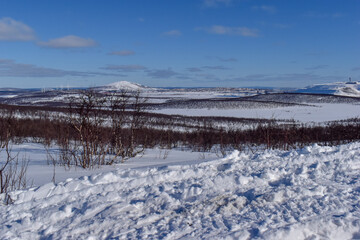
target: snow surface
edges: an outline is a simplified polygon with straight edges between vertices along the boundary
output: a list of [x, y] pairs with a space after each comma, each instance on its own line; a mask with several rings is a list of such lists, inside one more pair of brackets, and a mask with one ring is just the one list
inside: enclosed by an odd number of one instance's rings
[[0, 206], [0, 235], [2, 239], [248, 239], [252, 238], [265, 239], [358, 239], [360, 235], [360, 181], [359, 177], [360, 163], [360, 142], [332, 147], [322, 147], [315, 145], [299, 150], [286, 151], [272, 150], [250, 154], [241, 153], [236, 151], [224, 158], [197, 164], [162, 166], [148, 168], [124, 169], [64, 181], [57, 184], [49, 183], [39, 187], [11, 193], [15, 204], [7, 206]]
[[144, 86], [139, 84], [133, 83], [126, 81], [118, 81], [120, 82], [116, 82], [106, 85], [104, 88], [108, 90], [120, 90], [124, 89], [125, 90], [134, 91], [143, 90], [147, 88], [147, 87]]
[[19, 95], [9, 94], [7, 95], [0, 95], [0, 98], [13, 98]]
[[[69, 169], [59, 165], [55, 166], [55, 182], [58, 183], [64, 181], [68, 178], [77, 178], [83, 176], [88, 176], [97, 173], [104, 173], [112, 171], [115, 169], [145, 168], [149, 167], [169, 165], [184, 165], [197, 163], [217, 159], [219, 158], [217, 154], [209, 152], [209, 153], [185, 151], [178, 149], [174, 149], [170, 150], [158, 148], [146, 149], [144, 153], [127, 160], [123, 163], [110, 166], [101, 166], [100, 168], [86, 169], [79, 167], [72, 167]], [[56, 147], [46, 150], [42, 144], [32, 143], [25, 143], [12, 146], [12, 155], [17, 156], [20, 161], [23, 159], [29, 161], [27, 171], [26, 177], [28, 180], [28, 184], [31, 187], [37, 187], [48, 183], [53, 180], [54, 168], [51, 161], [48, 157], [48, 153], [55, 157], [58, 151]], [[0, 152], [0, 158], [5, 156], [5, 152]]]
[[351, 83], [347, 82], [337, 82], [335, 83], [316, 84], [300, 89], [296, 90], [296, 92], [301, 93], [312, 93], [329, 94], [345, 96], [354, 97], [360, 97], [360, 85], [356, 82]]
[[341, 120], [360, 117], [360, 104], [331, 103], [317, 103], [310, 106], [293, 106], [285, 107], [263, 108], [238, 108], [228, 109], [206, 108], [199, 109], [191, 108], [177, 109], [173, 108], [165, 109], [152, 110], [152, 112], [168, 114], [179, 114], [187, 116], [217, 116], [228, 117], [251, 118], [283, 119], [289, 119], [306, 123], [313, 122], [319, 123], [321, 122]]

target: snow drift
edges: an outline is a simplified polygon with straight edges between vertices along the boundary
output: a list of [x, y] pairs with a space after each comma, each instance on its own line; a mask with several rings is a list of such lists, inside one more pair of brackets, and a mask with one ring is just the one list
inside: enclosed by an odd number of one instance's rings
[[236, 151], [225, 158], [193, 165], [177, 166], [165, 166], [153, 168], [120, 170], [66, 181], [55, 185], [50, 183], [37, 188], [12, 193], [13, 205], [0, 207], [0, 236], [4, 239], [196, 239], [247, 239], [251, 238], [270, 239], [348, 239], [360, 237], [360, 180], [359, 176], [360, 164], [360, 142], [333, 147], [322, 147], [315, 145], [300, 150], [286, 151], [273, 150], [252, 154], [246, 154]]

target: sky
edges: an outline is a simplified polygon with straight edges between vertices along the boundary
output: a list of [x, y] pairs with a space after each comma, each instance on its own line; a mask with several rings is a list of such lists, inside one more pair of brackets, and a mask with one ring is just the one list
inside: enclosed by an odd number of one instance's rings
[[360, 81], [360, 0], [162, 0], [35, 0], [0, 0], [0, 87], [35, 88], [60, 87], [89, 87], [100, 86], [119, 81], [128, 81], [154, 87], [304, 87], [312, 84], [345, 81], [350, 77], [355, 81]]

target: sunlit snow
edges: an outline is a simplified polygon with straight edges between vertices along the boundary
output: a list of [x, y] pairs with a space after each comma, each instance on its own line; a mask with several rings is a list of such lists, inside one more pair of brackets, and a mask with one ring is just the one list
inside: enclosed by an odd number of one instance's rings
[[56, 184], [50, 183], [35, 188], [11, 193], [14, 205], [0, 207], [0, 234], [3, 239], [196, 239], [246, 239], [253, 238], [276, 239], [355, 239], [360, 236], [360, 213], [359, 209], [360, 187], [359, 175], [360, 165], [360, 142], [332, 147], [323, 147], [315, 145], [298, 150], [286, 151], [275, 150], [253, 153], [241, 153], [236, 151], [223, 158], [196, 164], [168, 165], [166, 161], [156, 167], [128, 168], [64, 181]]

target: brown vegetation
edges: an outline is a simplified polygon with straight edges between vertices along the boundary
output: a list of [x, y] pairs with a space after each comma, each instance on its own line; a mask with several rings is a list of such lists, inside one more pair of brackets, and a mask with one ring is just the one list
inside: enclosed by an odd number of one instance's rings
[[[345, 143], [360, 139], [360, 119], [354, 119], [346, 121], [329, 123], [325, 125], [300, 125], [294, 122], [284, 121], [280, 124], [273, 120], [259, 119], [247, 119], [212, 117], [196, 117], [172, 116], [145, 112], [143, 108], [144, 103], [138, 92], [134, 97], [130, 93], [122, 92], [106, 96], [92, 91], [84, 91], [79, 98], [73, 100], [67, 108], [45, 108], [41, 107], [25, 108], [18, 106], [1, 105], [1, 111], [0, 124], [3, 138], [13, 141], [23, 141], [28, 140], [40, 142], [47, 146], [55, 143], [60, 149], [60, 155], [55, 157], [57, 163], [68, 166], [75, 165], [86, 168], [123, 161], [140, 153], [146, 148], [160, 147], [170, 149], [176, 147], [184, 147], [198, 151], [211, 151], [215, 148], [223, 154], [228, 150], [237, 149], [275, 148], [280, 149], [287, 149], [296, 148], [315, 143], [330, 145]], [[244, 130], [234, 127], [221, 128], [217, 123], [228, 126], [231, 124], [236, 125], [247, 124], [248, 128]], [[16, 113], [26, 117], [18, 118], [11, 117], [12, 124], [7, 125], [9, 113], [12, 117]]]

